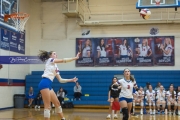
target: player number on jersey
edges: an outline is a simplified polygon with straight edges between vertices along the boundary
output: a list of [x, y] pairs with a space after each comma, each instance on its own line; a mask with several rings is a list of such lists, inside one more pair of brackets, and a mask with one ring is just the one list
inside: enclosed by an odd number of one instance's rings
[[130, 85], [127, 85], [127, 89], [130, 89]]

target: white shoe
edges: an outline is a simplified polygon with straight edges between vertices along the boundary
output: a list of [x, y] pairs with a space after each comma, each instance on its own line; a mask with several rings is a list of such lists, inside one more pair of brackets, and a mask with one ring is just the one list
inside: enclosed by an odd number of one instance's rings
[[150, 115], [152, 115], [152, 110], [150, 110]]
[[180, 111], [178, 111], [178, 115], [180, 115]]
[[174, 111], [173, 113], [174, 117], [176, 114]]
[[36, 104], [34, 108], [37, 109], [38, 106]]
[[170, 110], [169, 113], [170, 116], [172, 114]]
[[38, 109], [40, 109], [40, 106], [38, 106]]
[[110, 119], [111, 117], [111, 115], [110, 114], [105, 118]]
[[140, 114], [143, 115], [143, 109], [141, 109]]
[[155, 109], [153, 112], [153, 115], [157, 114], [156, 113]]
[[114, 119], [118, 119], [118, 118], [117, 114], [114, 114]]

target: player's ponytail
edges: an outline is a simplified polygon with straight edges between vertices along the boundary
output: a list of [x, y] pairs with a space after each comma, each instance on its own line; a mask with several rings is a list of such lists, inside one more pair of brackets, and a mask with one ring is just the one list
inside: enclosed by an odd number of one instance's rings
[[40, 60], [44, 62], [49, 58], [50, 58], [50, 54], [51, 55], [53, 51], [48, 52], [43, 50], [40, 50], [40, 52], [38, 56]]
[[130, 79], [133, 83], [135, 81], [134, 76], [133, 78], [130, 74]]

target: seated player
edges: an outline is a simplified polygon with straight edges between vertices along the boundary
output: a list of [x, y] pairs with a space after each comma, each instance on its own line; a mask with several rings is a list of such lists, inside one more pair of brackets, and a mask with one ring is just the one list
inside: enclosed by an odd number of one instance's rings
[[[117, 78], [115, 77], [113, 77], [112, 82], [112, 83], [109, 87], [108, 98], [108, 102], [110, 102], [109, 113], [107, 117], [108, 120], [109, 118], [110, 120], [111, 116], [110, 114], [112, 113], [112, 103], [115, 101], [119, 103], [119, 95], [121, 87], [119, 86], [117, 82]], [[115, 112], [114, 119], [117, 119], [118, 117], [116, 113], [118, 112], [116, 110]]]
[[164, 114], [165, 107], [166, 103], [165, 98], [165, 93], [166, 93], [163, 86], [161, 84], [159, 90], [157, 90], [157, 97], [156, 95], [157, 100], [156, 103], [158, 111], [158, 114], [160, 114], [160, 105], [162, 105], [162, 109], [161, 113]]
[[[149, 105], [150, 110], [149, 111], [152, 116], [154, 113], [154, 116], [156, 111], [155, 110], [155, 92], [152, 88], [152, 85], [149, 85], [149, 88], [146, 92], [146, 100]], [[153, 105], [153, 109], [154, 109], [152, 112], [151, 105]]]
[[140, 113], [142, 116], [143, 112], [143, 108], [144, 102], [143, 104], [144, 98], [144, 92], [142, 87], [141, 87], [138, 89], [139, 90], [135, 92], [135, 97], [133, 102], [134, 108], [135, 110], [135, 104], [138, 103], [139, 103], [139, 104], [141, 107]]
[[[167, 102], [169, 114], [170, 116], [171, 114], [175, 115], [175, 110], [176, 112], [177, 107], [176, 96], [176, 92], [174, 91], [174, 87], [171, 85], [169, 89], [169, 92], [168, 90], [166, 94], [167, 98]], [[174, 107], [174, 111], [172, 114], [171, 112], [171, 108], [172, 104]]]

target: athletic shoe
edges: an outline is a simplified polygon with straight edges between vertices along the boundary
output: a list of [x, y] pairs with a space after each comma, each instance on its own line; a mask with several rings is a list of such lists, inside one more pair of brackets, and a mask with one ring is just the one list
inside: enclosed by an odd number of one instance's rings
[[145, 107], [143, 110], [143, 114], [147, 114]]
[[110, 119], [111, 117], [111, 115], [109, 113], [108, 116], [105, 118]]
[[150, 115], [154, 114], [153, 113], [151, 109], [150, 111]]
[[118, 118], [117, 114], [114, 114], [114, 119], [118, 119]]
[[156, 113], [155, 109], [153, 112], [153, 115], [157, 114]]
[[170, 110], [169, 113], [170, 116], [172, 114]]
[[132, 113], [131, 116], [134, 117], [138, 117], [138, 115], [134, 113]]
[[60, 119], [63, 120], [67, 120], [64, 118]]
[[163, 112], [162, 110], [161, 114], [165, 114], [164, 110]]
[[143, 109], [141, 109], [140, 114], [143, 115]]
[[160, 110], [159, 111], [158, 109], [157, 114], [160, 114]]
[[37, 109], [38, 106], [36, 104], [34, 108]]
[[38, 106], [38, 109], [40, 109], [40, 106]]
[[174, 117], [176, 114], [174, 111], [173, 113]]

